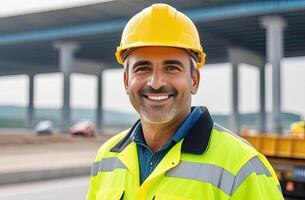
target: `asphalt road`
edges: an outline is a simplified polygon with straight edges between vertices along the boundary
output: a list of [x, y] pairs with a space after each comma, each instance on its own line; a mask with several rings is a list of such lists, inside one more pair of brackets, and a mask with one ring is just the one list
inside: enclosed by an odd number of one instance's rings
[[55, 200], [53, 199], [60, 200], [66, 200], [70, 199], [77, 200], [84, 200], [86, 197], [86, 193], [88, 188], [89, 182], [89, 177], [75, 177], [73, 178], [69, 178], [63, 179], [42, 181], [36, 182], [24, 183], [0, 186], [0, 200]]
[[[67, 200], [71, 199], [76, 200], [85, 200], [88, 187], [89, 183], [89, 177], [75, 177], [73, 178], [60, 179], [54, 180], [50, 180], [35, 182], [14, 184], [8, 185], [4, 185], [0, 186], [0, 200], [55, 200], [53, 199], [60, 200]], [[284, 198], [287, 200], [299, 200], [294, 198]]]

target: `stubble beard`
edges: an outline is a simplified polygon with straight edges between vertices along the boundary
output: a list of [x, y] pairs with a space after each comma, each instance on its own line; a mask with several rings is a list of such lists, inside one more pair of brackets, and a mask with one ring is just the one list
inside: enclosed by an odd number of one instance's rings
[[[141, 111], [141, 116], [142, 120], [143, 120], [151, 124], [159, 125], [168, 123], [177, 115], [177, 111], [176, 108], [169, 109], [171, 110], [167, 112], [165, 111], [163, 111], [161, 115], [157, 117], [155, 116], [151, 116], [152, 114], [144, 108], [142, 106]], [[156, 119], [157, 118], [159, 119]]]

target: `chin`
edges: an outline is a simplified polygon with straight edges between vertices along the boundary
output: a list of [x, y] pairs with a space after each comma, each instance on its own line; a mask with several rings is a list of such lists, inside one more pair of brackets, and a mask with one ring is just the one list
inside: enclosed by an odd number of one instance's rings
[[164, 114], [156, 115], [152, 116], [151, 114], [144, 111], [142, 112], [141, 116], [142, 120], [151, 124], [159, 125], [160, 124], [166, 124], [173, 120], [176, 115], [175, 109], [171, 111]]

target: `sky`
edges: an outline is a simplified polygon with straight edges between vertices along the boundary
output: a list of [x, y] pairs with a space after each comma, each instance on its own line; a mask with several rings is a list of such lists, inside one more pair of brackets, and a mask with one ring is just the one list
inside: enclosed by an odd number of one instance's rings
[[[201, 70], [201, 79], [198, 93], [193, 98], [193, 105], [206, 105], [212, 113], [227, 114], [231, 112], [232, 97], [231, 92], [231, 65], [228, 63], [207, 65]], [[293, 112], [305, 117], [305, 57], [299, 57], [297, 58], [286, 58], [282, 60], [282, 72], [281, 76], [282, 82], [282, 110], [286, 112]], [[8, 16], [41, 11], [88, 4], [102, 1], [94, 0], [67, 0], [63, 1], [55, 0], [11, 0], [1, 2], [0, 11], [0, 17]], [[106, 70], [103, 75], [103, 108], [126, 112], [134, 112], [123, 87], [122, 69]], [[62, 104], [62, 75], [58, 73], [38, 75], [35, 76], [34, 101], [35, 107], [60, 107]], [[242, 113], [249, 112], [254, 112], [259, 110], [259, 73], [258, 68], [244, 64], [240, 64], [240, 71], [239, 83], [240, 94], [239, 98], [240, 102], [239, 108]], [[26, 106], [28, 102], [28, 78], [24, 75], [12, 76], [0, 77], [0, 105], [11, 105]], [[90, 108], [95, 108], [96, 102], [96, 84], [97, 80], [94, 76], [79, 74], [73, 74], [71, 80], [71, 103], [72, 107]], [[266, 107], [267, 111], [271, 111], [272, 107], [272, 86], [271, 67], [267, 63], [266, 68]]]
[[72, 7], [91, 4], [93, 3], [110, 1], [112, 0], [59, 0], [4, 0], [6, 1], [1, 1], [0, 12], [0, 17], [7, 16], [13, 16], [21, 14], [25, 14], [30, 13], [42, 11], [53, 10], [64, 8]]

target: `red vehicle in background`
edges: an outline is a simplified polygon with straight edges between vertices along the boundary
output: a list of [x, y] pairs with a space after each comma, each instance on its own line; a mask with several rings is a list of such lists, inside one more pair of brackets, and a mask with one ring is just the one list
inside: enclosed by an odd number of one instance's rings
[[74, 124], [70, 129], [70, 134], [74, 136], [92, 137], [94, 137], [96, 133], [96, 129], [94, 123], [93, 123], [90, 121], [84, 120], [86, 121], [81, 121]]

